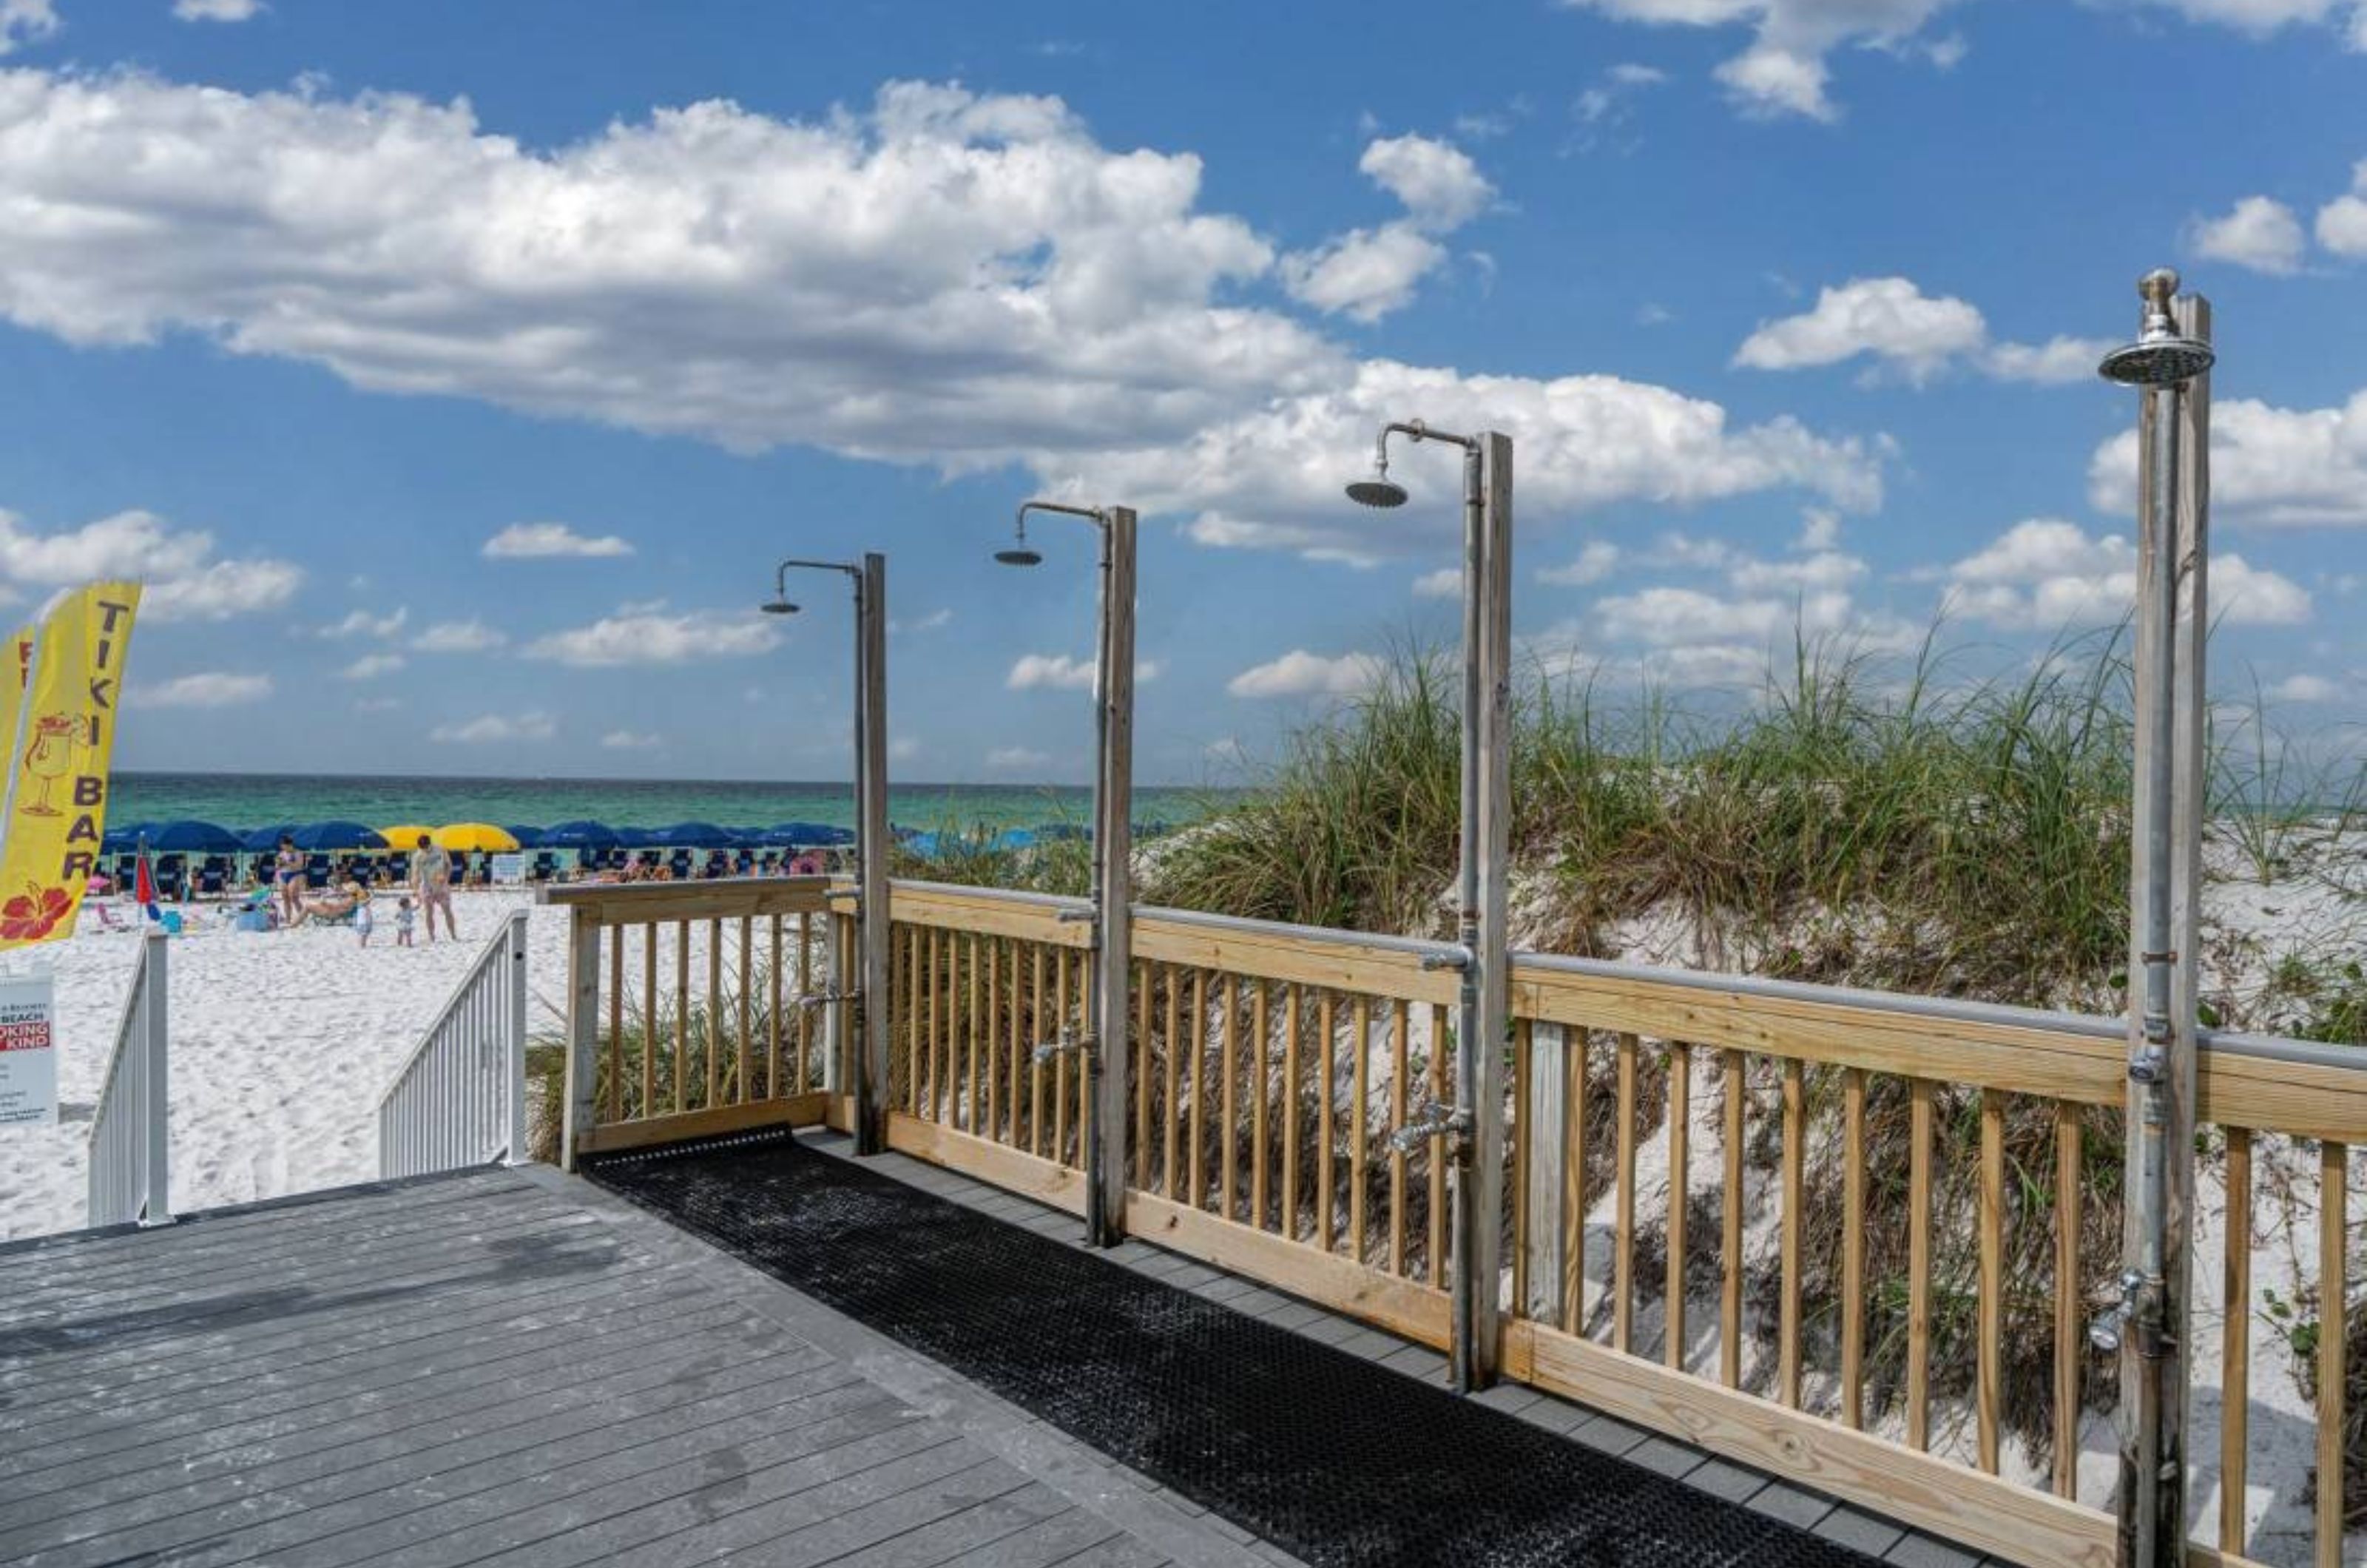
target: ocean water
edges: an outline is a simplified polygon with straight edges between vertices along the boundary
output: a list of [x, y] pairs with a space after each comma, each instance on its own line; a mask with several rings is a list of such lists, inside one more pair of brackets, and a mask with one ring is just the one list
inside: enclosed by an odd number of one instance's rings
[[[652, 827], [698, 820], [738, 829], [801, 820], [852, 828], [855, 802], [845, 784], [145, 773], [115, 773], [108, 818], [109, 827], [193, 818], [243, 831], [288, 823], [343, 819], [375, 827], [470, 821], [538, 826], [588, 818], [616, 826]], [[1028, 828], [1053, 823], [1085, 824], [1091, 797], [1083, 787], [1044, 784], [890, 784], [889, 811], [893, 824], [926, 830]], [[1180, 825], [1202, 818], [1238, 792], [1152, 787], [1135, 791], [1133, 820]]]

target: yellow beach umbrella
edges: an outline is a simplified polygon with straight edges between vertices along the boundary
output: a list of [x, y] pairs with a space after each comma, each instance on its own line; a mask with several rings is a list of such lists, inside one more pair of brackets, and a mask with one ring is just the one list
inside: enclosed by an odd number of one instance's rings
[[449, 824], [434, 831], [433, 838], [437, 845], [451, 852], [505, 853], [516, 852], [520, 847], [518, 840], [501, 827], [481, 823]]
[[390, 849], [407, 852], [416, 848], [421, 835], [433, 833], [434, 829], [424, 824], [406, 824], [381, 828], [379, 830], [387, 841]]

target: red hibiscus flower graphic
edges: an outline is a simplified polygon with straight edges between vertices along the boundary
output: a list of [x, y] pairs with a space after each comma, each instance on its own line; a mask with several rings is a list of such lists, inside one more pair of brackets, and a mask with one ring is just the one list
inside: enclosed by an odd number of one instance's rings
[[28, 885], [27, 891], [0, 904], [0, 941], [32, 942], [47, 938], [72, 911], [74, 902], [67, 889]]

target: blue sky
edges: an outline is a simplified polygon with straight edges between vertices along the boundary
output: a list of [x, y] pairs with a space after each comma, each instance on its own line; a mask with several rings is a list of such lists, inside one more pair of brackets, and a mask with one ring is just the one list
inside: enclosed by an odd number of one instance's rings
[[2175, 264], [2218, 310], [2217, 678], [2271, 689], [2291, 728], [2331, 737], [2367, 716], [2367, 6], [2311, 0], [2003, 6], [1897, 0], [1625, 0], [1423, 7], [679, 4], [0, 0], [0, 583], [22, 609], [87, 571], [137, 571], [152, 582], [119, 763], [134, 767], [810, 778], [842, 773], [848, 626], [839, 588], [813, 579], [794, 622], [756, 616], [776, 558], [889, 552], [897, 770], [908, 779], [1076, 779], [1086, 761], [1092, 554], [1084, 529], [1047, 528], [1048, 570], [1012, 575], [988, 564], [1017, 500], [1040, 492], [1143, 509], [1138, 774], [1158, 782], [1222, 779], [1358, 684], [1390, 645], [1454, 631], [1455, 464], [1435, 448], [1400, 454], [1415, 504], [1383, 517], [1338, 499], [1384, 416], [1507, 429], [1517, 440], [1519, 634], [1536, 658], [1615, 683], [1741, 691], [1795, 623], [1877, 649], [1907, 647], [1944, 603], [1970, 668], [2005, 665], [2127, 604], [2131, 400], [2092, 378], [2095, 353], [2135, 327], [2137, 274]]

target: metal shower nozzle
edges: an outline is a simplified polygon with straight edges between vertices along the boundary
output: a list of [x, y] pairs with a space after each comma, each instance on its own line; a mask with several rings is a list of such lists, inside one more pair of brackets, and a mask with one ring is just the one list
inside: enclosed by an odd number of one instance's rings
[[759, 606], [763, 613], [781, 615], [798, 614], [800, 606], [783, 598], [776, 598]]
[[2139, 281], [2139, 293], [2146, 302], [2144, 323], [2137, 340], [2110, 351], [2099, 365], [2099, 375], [2116, 383], [2143, 388], [2174, 386], [2209, 370], [2216, 356], [2210, 344], [2177, 333], [2170, 312], [2170, 302], [2180, 282], [2176, 273], [2166, 268], [2154, 270]]
[[1390, 509], [1405, 504], [1410, 496], [1404, 487], [1388, 479], [1386, 460], [1376, 461], [1374, 478], [1352, 482], [1345, 487], [1348, 497], [1356, 503], [1378, 509]]
[[1020, 547], [996, 551], [993, 558], [998, 562], [1008, 566], [1029, 567], [1039, 565], [1043, 558], [1039, 552], [1028, 547]]

